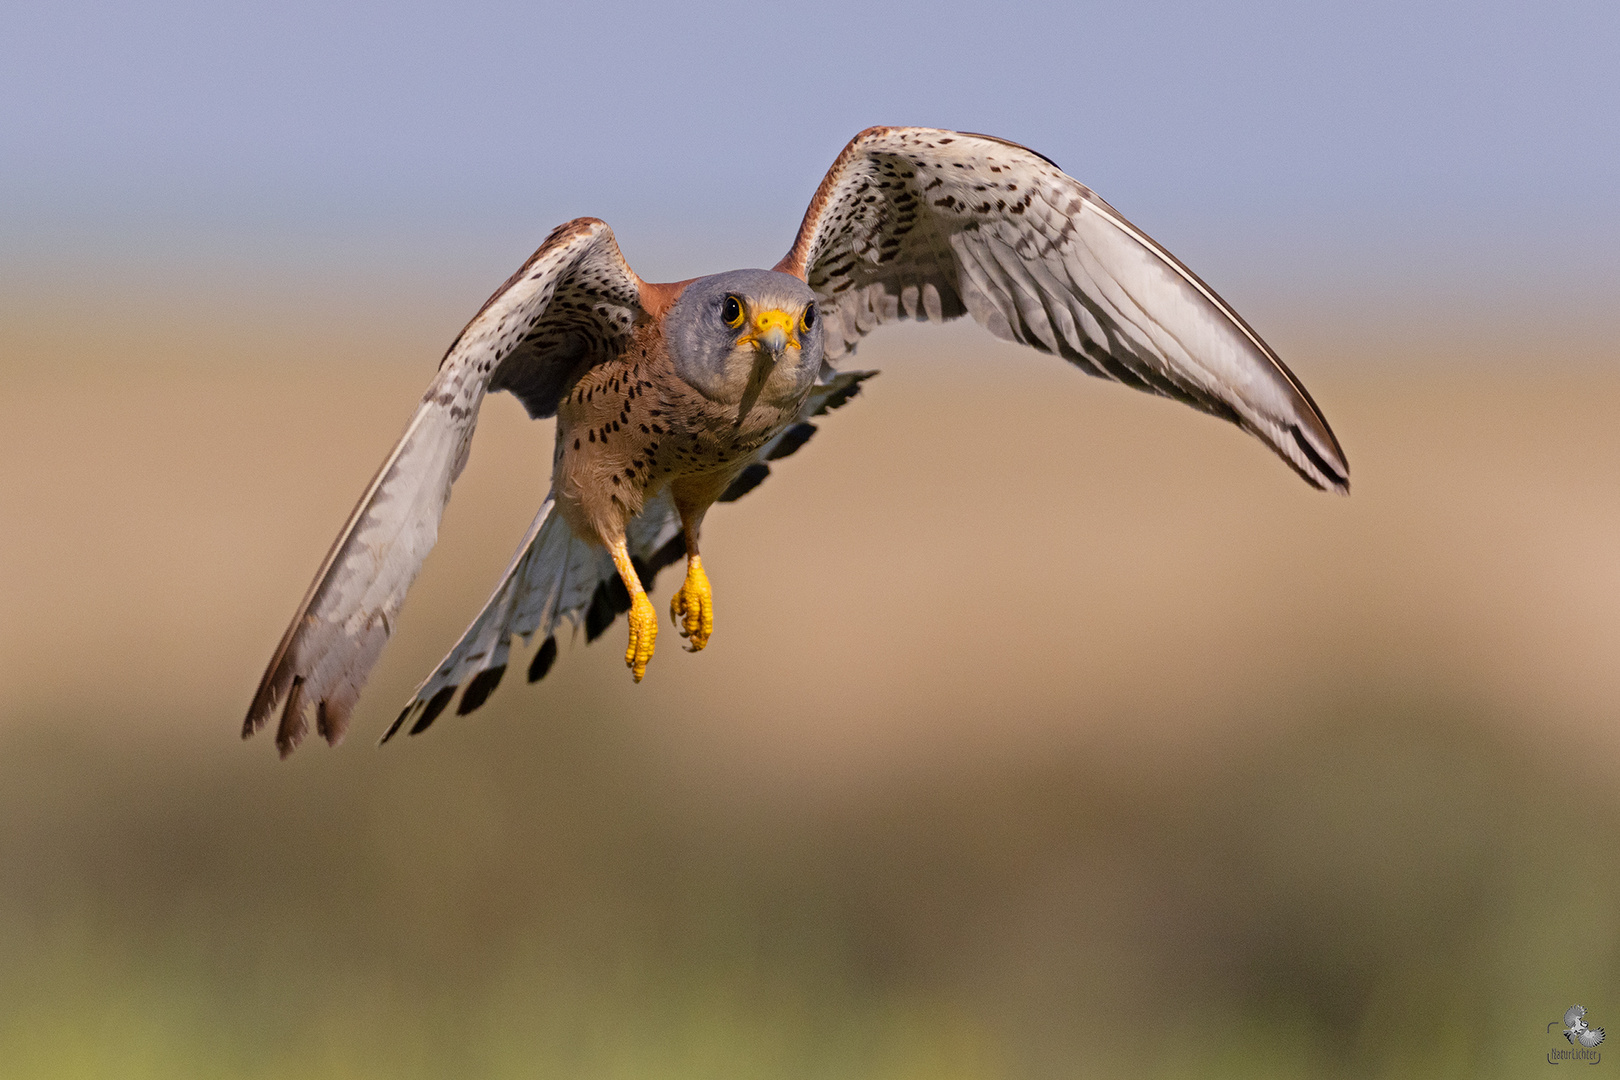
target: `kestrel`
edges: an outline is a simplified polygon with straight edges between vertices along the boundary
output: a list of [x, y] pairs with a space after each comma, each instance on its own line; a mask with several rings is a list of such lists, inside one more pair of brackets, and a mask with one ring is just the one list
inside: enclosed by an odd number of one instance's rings
[[772, 270], [739, 270], [666, 285], [643, 281], [629, 268], [605, 222], [585, 217], [559, 226], [457, 335], [403, 434], [352, 511], [274, 654], [245, 719], [244, 738], [281, 710], [276, 741], [283, 757], [298, 746], [313, 711], [319, 734], [336, 745], [436, 533], [453, 482], [464, 466], [481, 401], [489, 390], [511, 391], [534, 418], [557, 418], [551, 490], [492, 596], [454, 649], [420, 686], [384, 736], [425, 730], [465, 684], [457, 712], [466, 714], [485, 702], [506, 670], [513, 637], [542, 639], [527, 674], [536, 681], [552, 667], [559, 623], [584, 624], [589, 641], [628, 611], [627, 664], [639, 682], [653, 654], [658, 622], [645, 591], [658, 571], [685, 556], [687, 573], [670, 610], [691, 651], [704, 649], [714, 626], [711, 590], [699, 552], [700, 529], [710, 505], [743, 495], [815, 431], [810, 419], [846, 402], [872, 373], [832, 367], [877, 326], [902, 319], [939, 322], [968, 314], [994, 335], [1062, 356], [1081, 370], [1188, 403], [1255, 434], [1316, 488], [1348, 491], [1348, 465], [1333, 434], [1303, 386], [1230, 306], [1162, 247], [1047, 158], [1005, 140], [932, 128], [866, 129], [844, 148], [814, 194], [791, 250]]

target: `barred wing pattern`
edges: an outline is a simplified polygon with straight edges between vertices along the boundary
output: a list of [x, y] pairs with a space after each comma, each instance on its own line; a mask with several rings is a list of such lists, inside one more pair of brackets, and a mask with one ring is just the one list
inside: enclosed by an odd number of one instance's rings
[[877, 326], [901, 318], [942, 321], [969, 314], [997, 336], [1061, 356], [1089, 373], [1172, 398], [1231, 421], [1265, 441], [1313, 487], [1348, 491], [1348, 467], [1333, 433], [1301, 384], [1257, 334], [1210, 287], [1095, 194], [1030, 149], [991, 137], [925, 128], [871, 128], [855, 137], [837, 159], [812, 200], [792, 249], [775, 268], [804, 278], [821, 299], [829, 359], [836, 359]]
[[388, 637], [403, 600], [433, 543], [453, 482], [464, 467], [482, 399], [489, 389], [511, 389], [534, 415], [555, 411], [556, 394], [576, 369], [622, 349], [635, 320], [641, 316], [640, 281], [625, 263], [608, 226], [594, 219], [578, 219], [557, 228], [520, 270], [495, 293], [454, 341], [405, 431], [362, 496], [328, 554], [268, 666], [243, 725], [244, 739], [263, 727], [279, 704], [283, 707], [275, 742], [285, 758], [307, 733], [309, 711], [314, 711], [318, 732], [332, 745], [340, 741], [362, 686]]
[[[410, 721], [409, 734], [424, 732], [448, 706], [459, 687], [466, 685], [455, 712], [464, 716], [481, 706], [499, 685], [507, 669], [513, 638], [543, 637], [526, 670], [529, 683], [548, 674], [558, 654], [555, 632], [565, 621], [585, 628], [587, 641], [594, 641], [630, 607], [630, 597], [605, 550], [579, 540], [552, 510], [553, 500], [548, 497], [490, 598], [456, 646], [420, 685], [380, 741], [387, 742]], [[860, 383], [876, 373], [869, 371], [836, 372], [826, 365], [795, 422], [766, 443], [719, 500], [733, 502], [759, 484], [770, 472], [769, 462], [789, 455], [802, 446], [817, 429], [812, 419], [844, 404], [859, 391]], [[627, 542], [644, 588], [651, 592], [658, 572], [684, 558], [686, 549], [678, 515], [666, 490], [649, 500], [627, 529]]]

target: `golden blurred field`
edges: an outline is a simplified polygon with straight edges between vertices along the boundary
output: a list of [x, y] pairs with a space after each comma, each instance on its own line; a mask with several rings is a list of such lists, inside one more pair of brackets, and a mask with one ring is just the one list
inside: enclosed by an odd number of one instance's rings
[[406, 418], [454, 325], [408, 309], [303, 325], [287, 310], [203, 322], [176, 302], [75, 316], [60, 308], [7, 314], [0, 356], [0, 1075], [25, 1077], [1509, 1077], [1545, 1067], [1546, 1023], [1580, 1000], [1596, 1024], [1620, 1025], [1620, 730], [1620, 368], [1558, 362], [1557, 349], [1490, 362], [1381, 345], [1370, 354], [1305, 322], [1272, 339], [1314, 393], [1350, 455], [1353, 496], [1314, 494], [1255, 441], [1219, 423], [961, 331], [898, 330], [861, 354], [884, 373], [752, 495], [709, 516], [704, 546], [719, 611], [713, 643], [692, 657], [669, 632], [640, 687], [622, 669], [623, 623], [590, 649], [579, 640], [537, 687], [510, 676], [484, 710], [379, 750], [370, 744], [481, 603], [544, 493], [551, 432], [493, 398], [441, 533], [343, 748], [311, 744], [281, 764], [268, 737], [240, 743], [237, 726], [265, 662], [342, 519]]

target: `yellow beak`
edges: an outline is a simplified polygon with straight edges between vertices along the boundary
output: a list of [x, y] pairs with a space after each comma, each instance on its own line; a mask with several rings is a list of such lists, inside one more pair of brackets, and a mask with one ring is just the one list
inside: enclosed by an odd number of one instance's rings
[[756, 344], [774, 357], [780, 357], [786, 348], [800, 348], [795, 331], [794, 317], [779, 309], [769, 309], [760, 312], [755, 316], [753, 330], [743, 339]]

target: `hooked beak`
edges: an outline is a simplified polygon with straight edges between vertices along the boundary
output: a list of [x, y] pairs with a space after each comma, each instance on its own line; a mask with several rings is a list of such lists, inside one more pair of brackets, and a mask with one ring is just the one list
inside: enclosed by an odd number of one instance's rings
[[766, 309], [755, 315], [753, 328], [739, 339], [738, 344], [752, 343], [759, 353], [740, 401], [737, 422], [739, 426], [753, 407], [775, 367], [789, 348], [797, 349], [801, 347], [796, 334], [794, 317], [779, 309]]
[[799, 348], [793, 316], [779, 309], [769, 309], [759, 312], [754, 320], [754, 327], [748, 338], [774, 362], [780, 360], [786, 348]]

